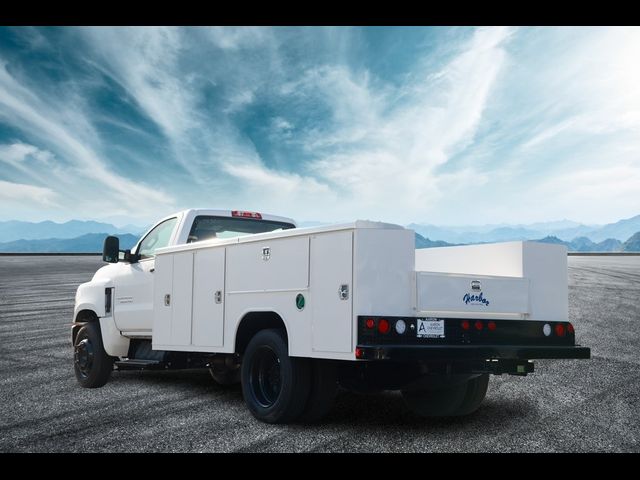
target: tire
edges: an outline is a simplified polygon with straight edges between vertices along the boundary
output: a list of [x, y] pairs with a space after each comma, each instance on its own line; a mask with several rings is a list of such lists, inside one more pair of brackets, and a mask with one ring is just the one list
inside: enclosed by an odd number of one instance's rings
[[432, 387], [420, 390], [402, 390], [402, 396], [409, 409], [420, 416], [427, 417], [460, 416], [469, 414], [477, 410], [486, 394], [488, 383], [488, 373], [462, 381], [441, 379], [436, 381]]
[[85, 388], [96, 388], [101, 387], [107, 383], [113, 369], [113, 365], [115, 358], [108, 355], [104, 349], [98, 322], [89, 322], [79, 330], [74, 343], [74, 369], [76, 377], [80, 385]]
[[213, 368], [209, 368], [209, 372], [214, 381], [220, 385], [227, 386], [236, 384], [240, 382], [240, 368], [232, 369], [223, 369], [221, 370]]
[[459, 416], [468, 415], [476, 411], [486, 396], [490, 374], [484, 374], [468, 380], [466, 394], [462, 404], [455, 414]]
[[311, 367], [311, 383], [309, 396], [304, 409], [298, 420], [302, 423], [313, 423], [322, 419], [331, 409], [333, 405], [337, 391], [337, 373], [335, 363], [325, 360], [313, 360]]
[[266, 329], [258, 332], [251, 340], [246, 348], [241, 368], [241, 381], [244, 400], [247, 407], [256, 419], [268, 423], [287, 423], [295, 421], [301, 414], [306, 405], [310, 389], [310, 365], [308, 359], [289, 357], [287, 345], [283, 331], [276, 329]]

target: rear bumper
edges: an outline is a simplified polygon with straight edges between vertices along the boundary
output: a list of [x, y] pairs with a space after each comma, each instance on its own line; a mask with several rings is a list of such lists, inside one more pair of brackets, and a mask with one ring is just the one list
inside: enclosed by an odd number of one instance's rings
[[578, 346], [546, 346], [524, 345], [359, 345], [357, 358], [365, 360], [432, 360], [436, 361], [443, 360], [479, 360], [498, 359], [503, 360], [564, 359], [590, 359], [590, 348]]

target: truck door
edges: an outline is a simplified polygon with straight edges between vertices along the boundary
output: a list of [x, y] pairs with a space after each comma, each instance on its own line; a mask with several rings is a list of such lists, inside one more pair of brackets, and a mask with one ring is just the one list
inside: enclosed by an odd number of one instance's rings
[[149, 232], [139, 244], [137, 251], [140, 255], [140, 260], [134, 264], [122, 263], [119, 274], [114, 278], [115, 287], [114, 320], [119, 330], [126, 333], [151, 334], [153, 315], [153, 275], [155, 260], [155, 250], [169, 245], [177, 222], [177, 216], [161, 222]]
[[225, 261], [225, 248], [220, 248], [198, 250], [194, 253], [193, 270], [193, 300], [191, 344], [195, 346], [210, 347], [223, 347], [224, 301], [225, 296], [224, 287]]

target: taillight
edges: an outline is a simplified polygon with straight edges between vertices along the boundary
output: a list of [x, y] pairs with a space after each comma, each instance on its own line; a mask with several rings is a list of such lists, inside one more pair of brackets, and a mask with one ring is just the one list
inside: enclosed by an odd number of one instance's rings
[[373, 318], [367, 318], [365, 322], [365, 324], [366, 328], [371, 329], [373, 329], [375, 326], [375, 322]]
[[358, 347], [356, 347], [355, 351], [355, 355], [357, 359], [360, 359], [364, 357], [364, 350]]
[[483, 323], [479, 320], [477, 320], [474, 325], [476, 329], [477, 330], [479, 331], [483, 329]]
[[567, 332], [571, 334], [574, 334], [575, 332], [575, 330], [572, 324], [570, 323], [568, 323], [567, 326]]
[[261, 214], [256, 212], [240, 211], [232, 211], [231, 214], [233, 217], [248, 218], [254, 219], [261, 220], [262, 218]]
[[389, 322], [385, 319], [380, 319], [378, 323], [378, 328], [379, 332], [383, 334], [387, 334], [390, 330], [390, 326]]
[[555, 332], [557, 336], [561, 337], [565, 336], [566, 330], [565, 332], [565, 327], [563, 324], [559, 323], [555, 325]]
[[470, 322], [467, 320], [463, 320], [461, 323], [461, 328], [466, 331], [470, 329]]
[[493, 321], [489, 321], [487, 326], [490, 331], [495, 331], [497, 327], [495, 322]]

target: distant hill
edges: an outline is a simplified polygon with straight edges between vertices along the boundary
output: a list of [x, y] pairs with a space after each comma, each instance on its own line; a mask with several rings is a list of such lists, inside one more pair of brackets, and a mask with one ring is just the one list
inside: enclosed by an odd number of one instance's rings
[[146, 228], [128, 225], [124, 228], [118, 228], [110, 224], [92, 221], [87, 221], [73, 220], [63, 223], [58, 223], [50, 221], [36, 222], [38, 223], [12, 220], [10, 221], [0, 221], [0, 243], [4, 243], [22, 239], [26, 240], [47, 239], [72, 239], [90, 233], [112, 232], [115, 234], [123, 234], [127, 233], [136, 234], [141, 234]]
[[581, 237], [576, 238], [570, 242], [564, 241], [555, 236], [548, 236], [542, 239], [537, 242], [565, 245], [569, 251], [576, 252], [612, 252], [621, 251], [622, 246], [622, 242], [616, 239], [607, 239], [598, 243], [592, 242], [589, 238]]
[[444, 246], [452, 246], [452, 244], [442, 241], [433, 241], [415, 232], [415, 248], [419, 249], [422, 248], [443, 247]]
[[451, 243], [481, 243], [539, 239], [552, 236], [566, 242], [571, 242], [580, 237], [585, 237], [596, 244], [613, 239], [623, 242], [640, 229], [640, 214], [633, 217], [604, 225], [586, 225], [568, 220], [535, 223], [526, 225], [507, 225], [453, 226], [439, 226], [413, 223], [406, 226], [426, 238], [438, 239]]
[[622, 251], [627, 252], [640, 252], [640, 230], [630, 237], [622, 246]]
[[[89, 233], [75, 238], [67, 239], [56, 238], [27, 240], [23, 239], [9, 242], [0, 243], [0, 252], [27, 253], [45, 253], [102, 252], [104, 239], [110, 234], [104, 233]], [[128, 234], [117, 234], [120, 240], [120, 249], [131, 249], [138, 242], [139, 236]]]
[[607, 238], [615, 238], [624, 241], [632, 236], [637, 232], [640, 231], [640, 215], [637, 215], [628, 219], [624, 219], [614, 223], [608, 224], [588, 234], [589, 238], [596, 242], [601, 241]]

